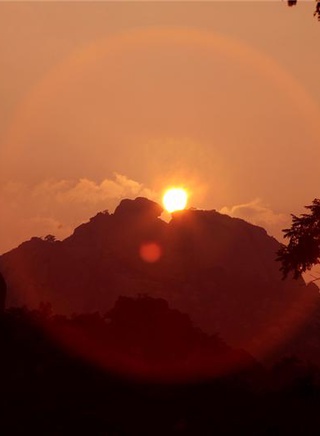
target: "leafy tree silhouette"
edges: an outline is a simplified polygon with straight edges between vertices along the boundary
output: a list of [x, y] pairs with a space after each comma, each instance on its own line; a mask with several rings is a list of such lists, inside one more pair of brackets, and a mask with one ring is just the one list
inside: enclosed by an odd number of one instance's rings
[[311, 212], [297, 216], [292, 214], [292, 226], [288, 229], [283, 229], [284, 237], [289, 239], [289, 242], [287, 246], [283, 244], [277, 253], [278, 255], [277, 260], [281, 262], [281, 270], [283, 274], [283, 278], [286, 278], [291, 271], [295, 279], [299, 278], [303, 272], [311, 269], [311, 267], [319, 263], [320, 259], [320, 199], [314, 199], [311, 205], [305, 206]]
[[56, 241], [56, 237], [54, 235], [50, 234], [47, 235], [43, 238], [45, 242], [46, 241], [52, 243]]
[[[313, 15], [316, 17], [317, 17], [318, 21], [320, 21], [320, 1], [316, 0], [316, 8]], [[296, 6], [297, 4], [297, 0], [288, 0], [287, 3], [289, 7]]]
[[320, 20], [320, 1], [318, 1], [316, 7], [316, 11], [315, 9], [314, 16], [318, 17], [317, 18], [319, 22]]

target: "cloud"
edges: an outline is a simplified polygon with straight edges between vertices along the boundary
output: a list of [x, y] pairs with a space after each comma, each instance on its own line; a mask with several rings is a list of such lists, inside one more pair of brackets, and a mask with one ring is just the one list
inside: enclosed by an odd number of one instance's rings
[[10, 249], [33, 236], [44, 236], [50, 233], [62, 239], [69, 235], [74, 228], [100, 211], [107, 209], [113, 210], [122, 198], [133, 198], [139, 196], [143, 196], [153, 199], [157, 199], [157, 194], [140, 183], [116, 172], [112, 178], [107, 178], [99, 182], [85, 178], [74, 180], [45, 180], [36, 185], [32, 186], [13, 181], [0, 185], [0, 206], [1, 210], [0, 221], [0, 228], [3, 229], [0, 242], [0, 253]]
[[85, 178], [81, 179], [76, 183], [70, 186], [65, 186], [56, 193], [57, 199], [62, 202], [71, 202], [82, 203], [97, 204], [112, 199], [120, 199], [125, 197], [140, 196], [144, 196], [151, 197], [155, 194], [150, 190], [145, 188], [142, 184], [130, 179], [123, 175], [115, 174], [115, 179], [113, 180], [107, 179], [103, 180], [100, 184]]
[[290, 216], [280, 212], [273, 211], [268, 205], [264, 204], [261, 199], [257, 198], [247, 203], [239, 204], [229, 207], [226, 206], [219, 210], [220, 212], [231, 216], [241, 218], [255, 225], [260, 226], [266, 229], [270, 235], [274, 236], [279, 239], [282, 239], [282, 230], [284, 227], [288, 227], [290, 220]]
[[86, 178], [82, 178], [78, 180], [47, 180], [38, 185], [33, 188], [32, 193], [33, 197], [39, 198], [49, 195], [52, 200], [62, 203], [66, 202], [70, 203], [97, 204], [113, 199], [120, 199], [125, 197], [140, 196], [155, 197], [155, 193], [149, 189], [145, 188], [144, 185], [116, 172], [113, 179], [105, 179], [99, 183], [93, 180]]

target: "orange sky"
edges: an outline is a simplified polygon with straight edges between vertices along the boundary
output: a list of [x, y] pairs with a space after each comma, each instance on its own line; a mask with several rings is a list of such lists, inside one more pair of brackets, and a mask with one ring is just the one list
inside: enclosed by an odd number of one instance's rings
[[280, 230], [290, 222], [290, 212], [298, 213], [319, 194], [320, 130], [318, 126], [320, 94], [320, 52], [318, 48], [320, 25], [313, 17], [314, 2], [301, 3], [293, 9], [280, 2], [187, 2], [167, 3], [160, 2], [32, 3], [0, 3], [0, 208], [0, 254], [26, 239], [51, 233], [63, 239], [74, 227], [101, 210], [114, 208], [122, 198], [143, 195], [159, 201], [166, 185], [181, 184], [191, 190], [190, 206], [219, 210], [264, 226], [270, 234], [280, 237]]

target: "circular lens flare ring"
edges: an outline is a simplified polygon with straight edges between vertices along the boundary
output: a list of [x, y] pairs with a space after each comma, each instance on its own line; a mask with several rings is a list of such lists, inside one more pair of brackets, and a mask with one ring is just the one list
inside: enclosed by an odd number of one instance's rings
[[185, 189], [181, 188], [174, 187], [167, 190], [163, 196], [163, 204], [166, 210], [170, 213], [176, 211], [185, 209], [186, 205], [187, 205], [188, 197], [187, 191]]

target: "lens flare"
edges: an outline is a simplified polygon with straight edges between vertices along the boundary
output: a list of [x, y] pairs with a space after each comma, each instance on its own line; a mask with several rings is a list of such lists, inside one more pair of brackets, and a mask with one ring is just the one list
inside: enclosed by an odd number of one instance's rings
[[149, 263], [153, 263], [157, 262], [160, 258], [162, 254], [162, 252], [161, 248], [159, 244], [154, 242], [146, 242], [148, 243], [143, 243], [140, 247], [140, 256], [145, 262]]

